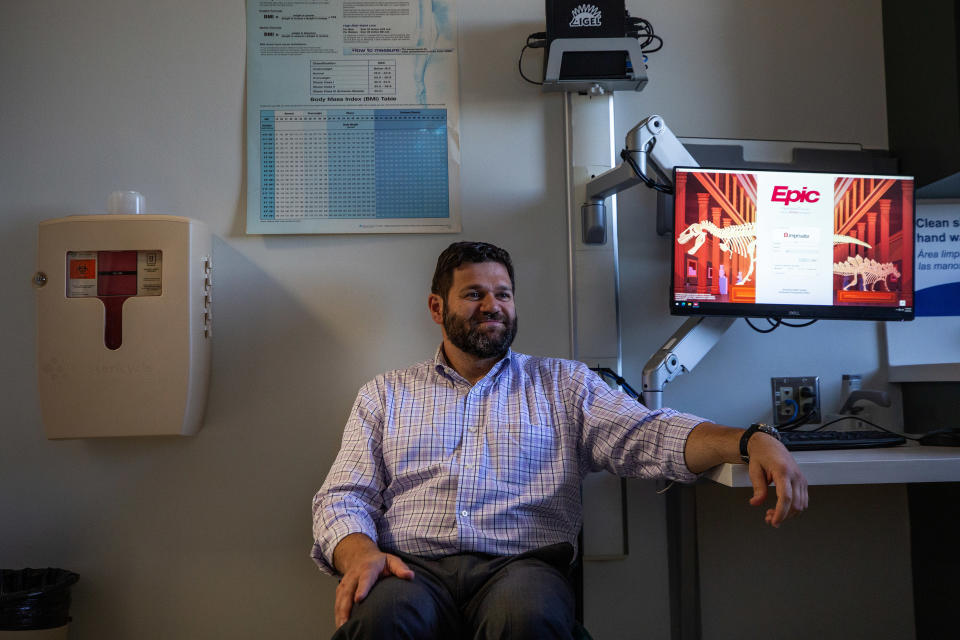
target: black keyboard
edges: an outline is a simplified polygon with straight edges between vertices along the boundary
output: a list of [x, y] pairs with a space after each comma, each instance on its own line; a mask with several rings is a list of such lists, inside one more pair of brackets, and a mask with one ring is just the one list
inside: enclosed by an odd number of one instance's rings
[[780, 431], [782, 441], [788, 450], [797, 451], [884, 447], [890, 447], [905, 444], [905, 438], [897, 434], [877, 430], [859, 431]]

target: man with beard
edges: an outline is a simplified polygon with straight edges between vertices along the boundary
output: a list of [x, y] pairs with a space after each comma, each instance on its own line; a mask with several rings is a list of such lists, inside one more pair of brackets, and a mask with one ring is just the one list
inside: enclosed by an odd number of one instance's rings
[[491, 244], [462, 242], [451, 245], [439, 257], [427, 305], [433, 320], [442, 327], [442, 343], [432, 360], [377, 377], [361, 389], [344, 433], [342, 447], [313, 504], [315, 542], [312, 555], [323, 572], [342, 575], [335, 599], [336, 638], [572, 638], [575, 605], [567, 574], [581, 524], [580, 481], [586, 473], [604, 469], [622, 476], [694, 481], [696, 474], [721, 463], [749, 461], [754, 491], [750, 504], [761, 505], [771, 479], [777, 487], [777, 507], [767, 510], [765, 520], [774, 526], [807, 507], [807, 486], [793, 459], [777, 439], [762, 432], [722, 426], [670, 409], [652, 411], [609, 386], [580, 362], [523, 355], [509, 348], [517, 332], [513, 267], [508, 253]]

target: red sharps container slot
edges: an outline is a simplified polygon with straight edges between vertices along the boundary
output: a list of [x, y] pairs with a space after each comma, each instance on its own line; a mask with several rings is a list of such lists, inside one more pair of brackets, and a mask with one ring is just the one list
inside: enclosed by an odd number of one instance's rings
[[125, 300], [129, 297], [137, 295], [137, 251], [101, 251], [97, 253], [98, 275], [98, 298], [105, 304], [106, 314], [104, 341], [107, 348], [114, 350], [122, 345], [122, 307]]

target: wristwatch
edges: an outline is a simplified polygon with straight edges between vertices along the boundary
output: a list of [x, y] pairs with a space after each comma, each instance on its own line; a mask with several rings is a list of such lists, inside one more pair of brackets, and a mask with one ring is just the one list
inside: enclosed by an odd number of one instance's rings
[[779, 441], [781, 440], [780, 434], [776, 428], [764, 423], [753, 423], [742, 435], [739, 442], [740, 456], [744, 463], [749, 463], [749, 458], [747, 446], [749, 440], [755, 433], [760, 432], [764, 433], [773, 437]]

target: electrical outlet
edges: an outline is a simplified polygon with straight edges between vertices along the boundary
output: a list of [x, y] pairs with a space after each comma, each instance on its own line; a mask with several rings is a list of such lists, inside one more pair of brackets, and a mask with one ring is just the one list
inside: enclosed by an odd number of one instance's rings
[[810, 414], [803, 424], [815, 424], [821, 422], [819, 376], [811, 377], [785, 377], [771, 378], [771, 383], [773, 402], [773, 426], [781, 426], [805, 415]]

